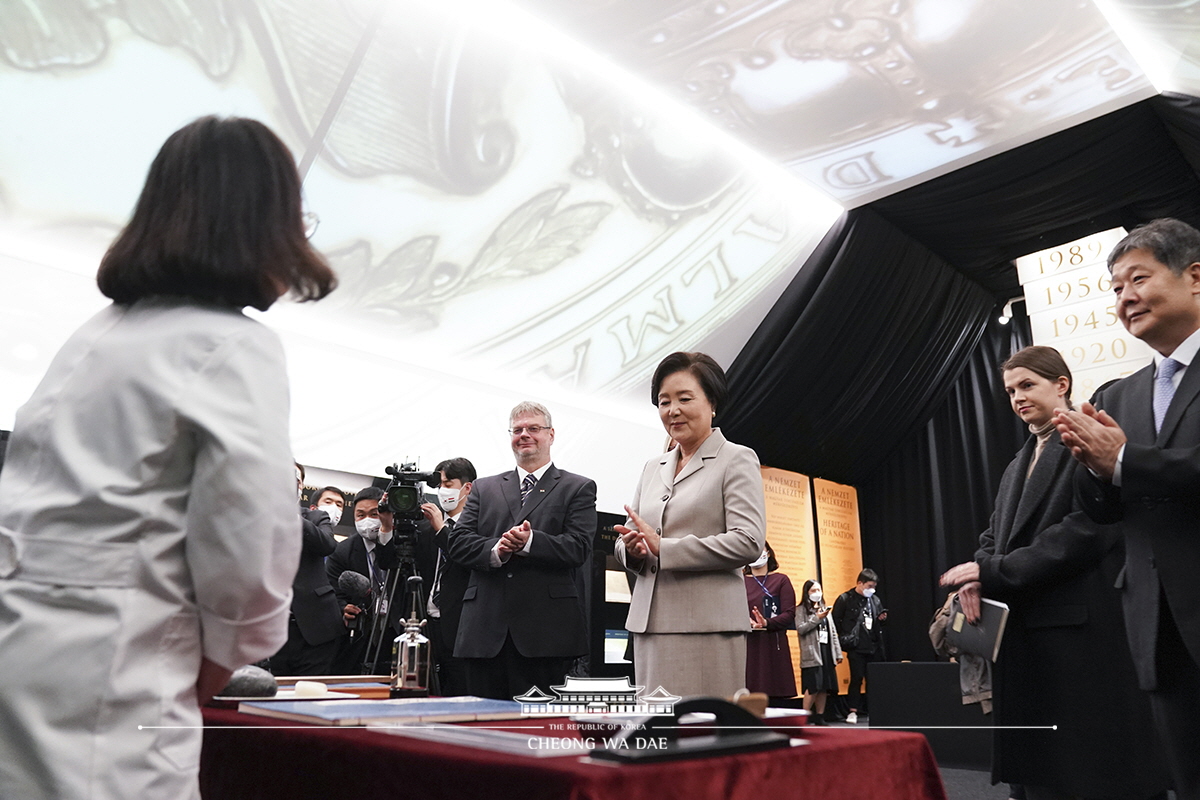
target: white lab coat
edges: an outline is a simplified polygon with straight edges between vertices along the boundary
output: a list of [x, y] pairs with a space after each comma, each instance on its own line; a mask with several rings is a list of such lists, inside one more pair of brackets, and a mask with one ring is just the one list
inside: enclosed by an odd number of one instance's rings
[[0, 481], [0, 799], [196, 798], [201, 735], [195, 685], [202, 655], [230, 669], [270, 656], [285, 642], [292, 583], [302, 545], [288, 432], [288, 389], [282, 347], [273, 332], [235, 310], [161, 299], [107, 308], [79, 329], [60, 350], [33, 396], [19, 411]]

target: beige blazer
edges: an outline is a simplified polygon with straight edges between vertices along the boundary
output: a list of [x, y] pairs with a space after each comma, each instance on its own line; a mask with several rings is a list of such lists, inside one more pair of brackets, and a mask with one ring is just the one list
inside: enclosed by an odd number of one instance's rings
[[626, 625], [634, 633], [682, 633], [750, 630], [741, 568], [762, 554], [765, 538], [765, 504], [759, 460], [753, 450], [727, 441], [716, 428], [677, 476], [678, 448], [647, 462], [630, 506], [663, 536], [659, 556], [637, 561], [628, 558], [620, 539], [616, 544], [616, 557], [637, 576]]

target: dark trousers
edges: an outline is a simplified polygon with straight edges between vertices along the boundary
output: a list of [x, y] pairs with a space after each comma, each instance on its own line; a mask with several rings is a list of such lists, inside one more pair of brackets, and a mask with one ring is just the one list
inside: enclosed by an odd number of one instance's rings
[[468, 688], [471, 694], [479, 697], [509, 700], [526, 693], [535, 686], [544, 693], [554, 697], [553, 686], [560, 686], [564, 684], [567, 671], [574, 659], [569, 657], [527, 657], [520, 654], [509, 635], [498, 655], [492, 658], [464, 658]]
[[289, 620], [288, 639], [284, 646], [269, 659], [271, 673], [280, 676], [317, 676], [330, 675], [333, 660], [339, 644], [337, 639], [316, 645], [308, 645], [300, 631], [295, 618]]
[[454, 641], [447, 641], [441, 619], [431, 617], [427, 620], [426, 634], [430, 640], [438, 682], [438, 689], [441, 696], [459, 696], [469, 694], [465, 660], [452, 657]]
[[1200, 666], [1184, 644], [1164, 595], [1160, 597], [1160, 614], [1156, 653], [1158, 688], [1150, 693], [1150, 704], [1155, 724], [1175, 786], [1176, 800], [1200, 800]]
[[861, 703], [861, 689], [866, 676], [867, 664], [878, 659], [878, 651], [870, 653], [848, 652], [847, 657], [850, 669], [850, 674], [847, 701], [850, 709], [858, 711], [867, 711]]
[[333, 660], [332, 674], [347, 675], [361, 674], [382, 675], [390, 675], [392, 663], [392, 649], [397, 632], [390, 628], [383, 631], [381, 636], [377, 636], [375, 645], [371, 652], [375, 656], [373, 664], [365, 664], [369, 656], [367, 651], [371, 631], [369, 625], [365, 625], [352, 639], [349, 634], [339, 638], [336, 653]]

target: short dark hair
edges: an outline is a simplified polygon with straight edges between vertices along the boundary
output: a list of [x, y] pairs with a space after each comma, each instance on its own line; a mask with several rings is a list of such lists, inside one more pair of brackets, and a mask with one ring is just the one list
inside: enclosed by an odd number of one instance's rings
[[461, 480], [464, 484], [474, 482], [477, 477], [477, 473], [472, 463], [467, 458], [459, 457], [442, 461], [435, 468], [434, 472], [445, 473], [446, 480]]
[[1073, 388], [1073, 379], [1069, 367], [1059, 351], [1052, 347], [1035, 345], [1021, 349], [1008, 358], [1001, 366], [1002, 373], [1012, 369], [1024, 368], [1049, 381], [1055, 381], [1060, 377], [1066, 377], [1068, 381], [1066, 405], [1071, 408], [1070, 396]]
[[377, 501], [381, 500], [384, 495], [383, 491], [380, 487], [369, 486], [359, 491], [355, 496], [351, 505], [352, 510], [356, 507], [359, 502], [367, 500], [373, 500]]
[[864, 568], [859, 574], [855, 583], [878, 582], [878, 576], [875, 571], [869, 568]]
[[1111, 251], [1107, 260], [1108, 270], [1112, 271], [1114, 263], [1132, 250], [1144, 249], [1150, 252], [1156, 260], [1168, 267], [1176, 275], [1181, 275], [1190, 264], [1200, 262], [1200, 231], [1188, 224], [1174, 218], [1159, 218], [1136, 228], [1124, 237]]
[[336, 287], [336, 278], [325, 260], [306, 240], [302, 216], [301, 183], [291, 152], [268, 127], [252, 119], [205, 116], [171, 134], [154, 159], [132, 218], [103, 256], [96, 279], [101, 292], [122, 306], [150, 296], [172, 296], [240, 308], [249, 306], [265, 311], [287, 289], [302, 301], [321, 299]]
[[340, 489], [334, 486], [325, 486], [319, 491], [312, 495], [312, 503], [314, 504], [318, 503], [323, 495], [330, 492], [334, 493], [341, 497], [345, 501], [345, 495]]
[[683, 371], [688, 371], [697, 379], [708, 401], [713, 407], [714, 411], [719, 413], [725, 402], [728, 394], [728, 387], [725, 373], [713, 358], [701, 352], [676, 352], [664, 357], [653, 374], [651, 398], [654, 405], [658, 404], [661, 385], [668, 376]]

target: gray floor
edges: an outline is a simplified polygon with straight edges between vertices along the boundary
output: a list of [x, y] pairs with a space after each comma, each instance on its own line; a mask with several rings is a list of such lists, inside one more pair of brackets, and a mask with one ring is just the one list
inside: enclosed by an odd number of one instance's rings
[[[943, 767], [939, 765], [940, 771], [948, 800], [1008, 800], [1009, 794], [1007, 784], [992, 785], [988, 771]], [[1177, 800], [1175, 792], [1167, 792], [1169, 800]], [[869, 723], [864, 718], [856, 727], [866, 727]], [[831, 723], [831, 726], [846, 727], [846, 723]]]
[[944, 768], [940, 769], [948, 800], [1008, 800], [1008, 788], [1006, 784], [991, 785], [989, 773], [982, 771]]
[[[1009, 796], [1007, 784], [991, 785], [989, 772], [976, 770], [939, 767], [947, 795], [948, 800], [1006, 800]], [[855, 727], [866, 728], [869, 724], [865, 717]], [[846, 727], [845, 723], [834, 723], [830, 726], [837, 727]]]

